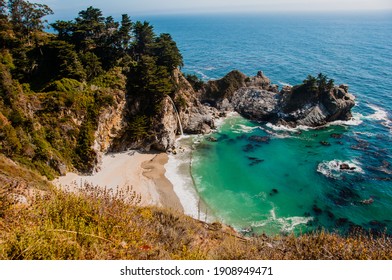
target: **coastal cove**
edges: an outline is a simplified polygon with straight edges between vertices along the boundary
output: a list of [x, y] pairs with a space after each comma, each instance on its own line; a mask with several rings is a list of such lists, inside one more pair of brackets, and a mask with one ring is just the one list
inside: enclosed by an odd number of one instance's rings
[[[58, 13], [50, 23], [54, 10], [46, 4], [4, 0], [0, 5], [0, 260], [271, 260], [324, 259], [333, 260], [392, 259], [392, 107], [391, 90], [392, 48], [389, 37], [392, 32], [391, 12], [355, 13], [243, 13], [199, 14], [157, 15], [140, 18], [122, 13], [141, 3], [124, 3], [117, 12], [91, 6], [74, 14], [74, 19], [64, 21]], [[229, 273], [240, 273], [234, 264]]]
[[[367, 126], [382, 126], [379, 119], [386, 113], [380, 109], [373, 106], [374, 113], [366, 116], [356, 113], [352, 120], [344, 122], [340, 121], [318, 129], [306, 128], [288, 128], [249, 121], [236, 114], [230, 114], [217, 122], [217, 128], [212, 134], [180, 137], [176, 143], [176, 154], [154, 153], [141, 154], [136, 151], [105, 155], [100, 170], [91, 176], [81, 176], [71, 173], [55, 181], [55, 185], [70, 186], [86, 182], [116, 191], [132, 186], [132, 190], [141, 196], [141, 205], [152, 205], [161, 206], [179, 211], [194, 218], [212, 222], [218, 221], [233, 226], [239, 233], [249, 231], [270, 234], [311, 231], [319, 228], [344, 233], [357, 227], [382, 231], [386, 227], [390, 228], [388, 212], [382, 210], [388, 207], [391, 196], [388, 166], [382, 168], [384, 158], [378, 158], [380, 151], [374, 148], [364, 154], [364, 143], [372, 138], [373, 133], [367, 130]], [[345, 162], [356, 170], [341, 171], [339, 166]], [[252, 136], [269, 137], [267, 142], [252, 141]], [[155, 160], [159, 156], [168, 158], [162, 161]], [[156, 170], [165, 168], [165, 171], [160, 173]], [[151, 175], [145, 174], [150, 170]]]
[[[175, 144], [185, 150], [177, 149], [177, 155], [169, 155], [169, 161], [166, 165], [166, 177], [170, 180], [186, 214], [203, 220], [218, 221], [232, 225], [239, 231], [251, 229], [258, 233], [266, 232], [271, 234], [310, 231], [321, 228], [346, 233], [357, 228], [371, 229], [377, 232], [392, 227], [387, 213], [392, 204], [390, 184], [391, 174], [391, 135], [392, 123], [390, 117], [391, 102], [388, 90], [392, 86], [385, 69], [390, 69], [391, 59], [386, 56], [390, 48], [383, 38], [383, 28], [391, 28], [391, 23], [386, 17], [366, 16], [369, 25], [365, 29], [359, 18], [352, 15], [343, 19], [338, 16], [310, 17], [277, 17], [254, 15], [246, 19], [236, 15], [232, 24], [225, 16], [211, 17], [156, 17], [150, 19], [159, 32], [170, 32], [176, 40], [185, 60], [184, 72], [195, 74], [207, 81], [213, 78], [220, 78], [235, 67], [252, 76], [261, 68], [273, 83], [281, 87], [299, 82], [310, 73], [324, 72], [336, 81], [349, 84], [351, 93], [356, 96], [356, 105], [353, 109], [353, 117], [347, 121], [338, 121], [317, 130], [303, 126], [292, 128], [266, 123], [253, 122], [238, 116], [230, 116], [223, 121], [212, 135], [183, 137]], [[285, 29], [301, 34], [285, 42], [280, 31]], [[264, 144], [250, 140], [252, 136], [269, 138]], [[377, 57], [370, 66], [362, 62], [365, 57]], [[339, 170], [343, 163], [356, 170]], [[321, 32], [326, 34], [321, 41], [313, 40]], [[237, 45], [251, 38], [252, 44]], [[211, 136], [218, 141], [212, 142], [206, 139]]]

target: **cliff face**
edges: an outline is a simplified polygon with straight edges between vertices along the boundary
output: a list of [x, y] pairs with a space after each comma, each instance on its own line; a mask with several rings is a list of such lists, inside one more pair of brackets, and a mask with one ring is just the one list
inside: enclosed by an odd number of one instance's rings
[[210, 133], [211, 128], [215, 128], [214, 119], [219, 116], [219, 112], [216, 108], [205, 105], [200, 102], [198, 95], [194, 90], [190, 84], [179, 70], [175, 70], [173, 75], [175, 82], [179, 87], [175, 93], [174, 100], [176, 104], [179, 109], [179, 113], [184, 132], [191, 134]]
[[98, 126], [94, 134], [94, 141], [93, 148], [97, 155], [98, 166], [101, 161], [102, 154], [108, 152], [115, 138], [119, 135], [120, 131], [124, 128], [126, 98], [125, 100], [125, 92], [120, 90], [116, 90], [114, 94], [114, 104], [103, 109], [99, 116], [98, 122]]

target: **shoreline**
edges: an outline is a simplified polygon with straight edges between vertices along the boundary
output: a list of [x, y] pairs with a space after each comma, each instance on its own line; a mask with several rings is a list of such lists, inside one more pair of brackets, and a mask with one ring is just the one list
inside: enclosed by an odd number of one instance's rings
[[148, 161], [142, 162], [140, 166], [144, 170], [142, 173], [145, 177], [153, 181], [155, 185], [155, 189], [159, 196], [159, 201], [162, 206], [184, 213], [184, 208], [180, 201], [179, 197], [175, 193], [173, 184], [165, 175], [166, 171], [165, 166], [169, 159], [168, 155], [165, 153], [159, 153], [152, 158]]
[[[102, 155], [102, 161], [98, 171], [90, 175], [82, 175], [71, 172], [52, 181], [55, 186], [74, 192], [86, 183], [102, 188], [106, 188], [114, 192], [131, 190], [140, 196], [140, 206], [155, 206], [167, 208], [206, 222], [216, 220], [215, 216], [198, 194], [191, 170], [192, 166], [192, 156], [193, 142], [191, 134], [176, 139], [175, 146], [178, 154], [168, 154], [164, 152], [155, 152], [143, 153], [136, 150], [132, 150], [116, 153], [110, 153]], [[227, 116], [216, 119], [216, 126], [214, 131], [217, 131], [224, 121], [224, 120], [237, 114], [230, 112]], [[195, 135], [195, 137], [200, 137], [203, 135]]]

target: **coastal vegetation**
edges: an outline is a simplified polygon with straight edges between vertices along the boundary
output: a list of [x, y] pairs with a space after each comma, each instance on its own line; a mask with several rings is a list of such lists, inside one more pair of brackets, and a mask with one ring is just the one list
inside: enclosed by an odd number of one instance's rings
[[[138, 141], [155, 136], [160, 131], [165, 97], [170, 96], [179, 108], [186, 110], [192, 97], [179, 95], [174, 73], [183, 65], [183, 59], [170, 34], [156, 35], [149, 22], [134, 22], [124, 13], [119, 23], [112, 16], [104, 17], [101, 10], [91, 7], [79, 12], [75, 20], [54, 22], [50, 25], [57, 34], [44, 32], [47, 24], [44, 17], [53, 13], [48, 6], [21, 0], [0, 0], [0, 259], [392, 259], [392, 244], [389, 235], [359, 232], [346, 236], [321, 231], [298, 236], [288, 235], [243, 237], [229, 227], [219, 223], [207, 224], [168, 209], [139, 206], [140, 198], [130, 189], [125, 193], [113, 193], [88, 184], [75, 193], [57, 189], [48, 181], [70, 170], [86, 173], [91, 173], [97, 163], [97, 152], [93, 148], [101, 114], [108, 108], [116, 111], [125, 95], [127, 106], [125, 113], [126, 128], [119, 141]], [[239, 87], [249, 83], [258, 83], [236, 71], [220, 81], [210, 83], [204, 93], [206, 97], [230, 98]], [[309, 76], [302, 86], [313, 92], [331, 91], [334, 86], [332, 81], [322, 75], [316, 78]], [[207, 85], [195, 76], [187, 75], [187, 79], [195, 91], [202, 92]], [[261, 84], [266, 86], [265, 77], [260, 75]]]
[[[345, 260], [360, 259], [392, 259], [392, 243], [390, 237], [385, 235], [373, 236], [360, 231], [344, 237], [334, 233], [328, 233], [323, 231], [296, 236], [292, 234], [288, 235], [243, 237], [230, 228], [219, 223], [208, 224], [168, 209], [138, 206], [138, 198], [130, 188], [127, 192], [114, 194], [109, 191], [86, 184], [77, 194], [67, 192], [49, 187], [42, 193], [35, 195], [31, 205], [15, 205], [9, 202], [13, 198], [5, 196], [3, 189], [0, 193], [0, 259], [138, 259], [142, 260], [161, 259], [189, 260], [220, 259], [337, 259]], [[127, 202], [123, 201], [126, 196]]]
[[[119, 91], [126, 92], [130, 103], [137, 103], [141, 105], [128, 116], [129, 128], [127, 135], [132, 139], [138, 139], [151, 134], [154, 126], [158, 125], [163, 97], [174, 93], [174, 85], [171, 75], [172, 71], [183, 64], [180, 52], [169, 34], [156, 35], [148, 22], [132, 22], [127, 14], [122, 15], [121, 22], [117, 22], [110, 16], [105, 18], [99, 9], [90, 7], [80, 12], [74, 21], [57, 21], [51, 24], [57, 35], [42, 31], [46, 26], [45, 16], [53, 13], [47, 5], [33, 4], [27, 1], [1, 1], [0, 44], [0, 85], [1, 94], [0, 111], [1, 116], [0, 137], [0, 151], [12, 159], [32, 167], [50, 179], [59, 174], [58, 162], [64, 162], [82, 172], [86, 173], [91, 172], [95, 164], [96, 153], [92, 148], [99, 115], [103, 109], [114, 105], [115, 96]], [[72, 119], [79, 120], [76, 124]]]

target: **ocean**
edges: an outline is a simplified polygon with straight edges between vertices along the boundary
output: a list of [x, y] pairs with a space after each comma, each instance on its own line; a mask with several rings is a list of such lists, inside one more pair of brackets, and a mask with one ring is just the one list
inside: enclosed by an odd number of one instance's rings
[[[275, 84], [282, 86], [301, 83], [309, 73], [314, 76], [321, 72], [334, 80], [336, 84], [347, 83], [358, 104], [353, 108], [353, 119], [346, 122], [336, 122], [318, 129], [304, 127], [293, 129], [249, 121], [237, 115], [233, 115], [223, 120], [213, 135], [219, 141], [210, 143], [204, 136], [186, 137], [178, 143], [189, 148], [188, 156], [191, 162], [190, 170], [186, 164], [169, 163], [169, 169], [181, 169], [184, 174], [190, 171], [193, 178], [174, 178], [184, 189], [177, 191], [187, 205], [186, 212], [202, 219], [214, 218], [245, 232], [274, 234], [278, 233], [303, 232], [322, 229], [347, 233], [360, 229], [392, 233], [392, 40], [392, 14], [339, 14], [273, 15], [228, 15], [156, 16], [147, 18], [159, 33], [170, 33], [176, 42], [184, 58], [183, 72], [197, 75], [205, 81], [220, 78], [233, 69], [237, 69], [248, 75], [255, 75], [260, 69]], [[253, 135], [268, 136], [269, 141], [260, 144], [251, 140]], [[349, 164], [355, 170], [341, 171], [338, 167], [343, 163]]]

